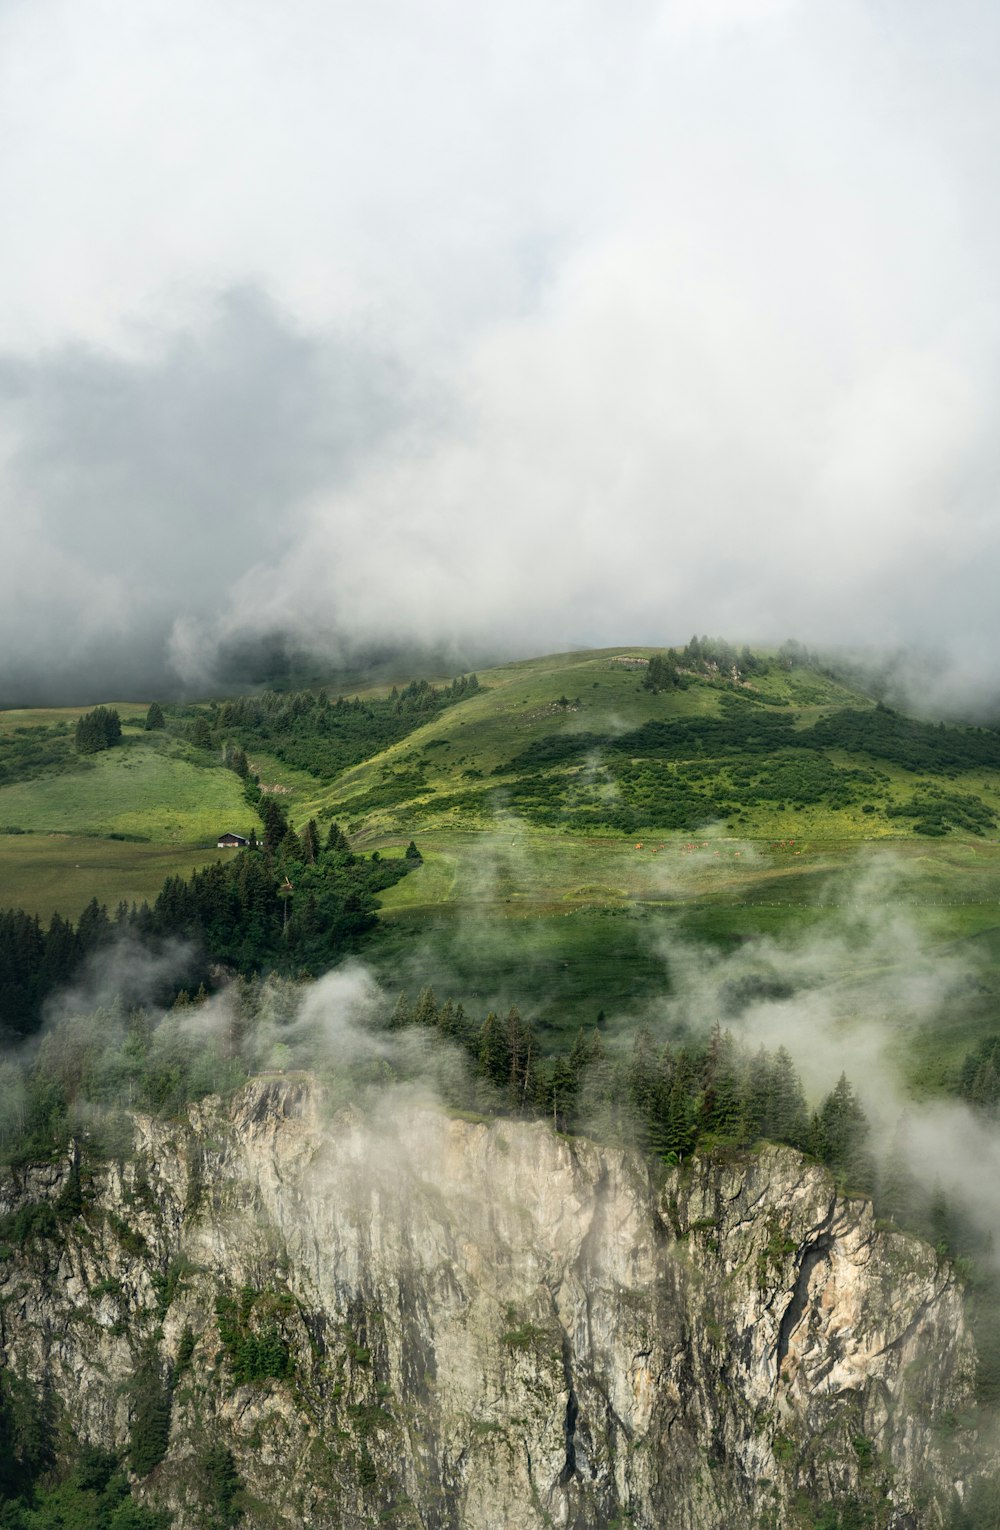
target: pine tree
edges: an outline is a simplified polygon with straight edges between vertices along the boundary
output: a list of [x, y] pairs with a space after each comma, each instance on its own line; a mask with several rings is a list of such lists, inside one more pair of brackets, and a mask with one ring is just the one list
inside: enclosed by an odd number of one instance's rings
[[439, 1012], [436, 997], [432, 988], [428, 986], [424, 988], [418, 996], [416, 1007], [412, 1019], [412, 1023], [428, 1028], [434, 1028], [437, 1024]]
[[108, 940], [112, 932], [111, 922], [104, 907], [98, 904], [95, 896], [81, 913], [77, 926], [77, 945], [81, 954], [87, 954]]
[[903, 1226], [912, 1228], [920, 1200], [918, 1184], [910, 1168], [905, 1148], [906, 1124], [902, 1118], [897, 1124], [889, 1150], [882, 1165], [879, 1180], [879, 1203], [891, 1219]]
[[129, 1461], [132, 1469], [138, 1476], [147, 1476], [164, 1458], [168, 1444], [171, 1416], [171, 1390], [152, 1365], [148, 1365], [133, 1384], [136, 1389], [135, 1410], [130, 1432]]
[[520, 1013], [516, 1005], [512, 1005], [508, 1013], [506, 1023], [508, 1052], [510, 1061], [509, 1076], [509, 1093], [512, 1104], [518, 1108], [524, 1105], [530, 1084], [534, 1049], [534, 1038], [530, 1028], [521, 1019]]
[[814, 1116], [811, 1129], [811, 1144], [814, 1154], [823, 1162], [852, 1190], [865, 1191], [871, 1188], [874, 1170], [866, 1145], [869, 1129], [867, 1118], [846, 1076], [842, 1073], [833, 1091], [827, 1096]]
[[149, 705], [144, 724], [145, 732], [165, 729], [165, 717], [162, 708], [158, 702], [154, 701]]
[[328, 852], [349, 856], [351, 852], [349, 843], [343, 831], [336, 822], [331, 822], [328, 832], [325, 847]]
[[566, 1129], [572, 1118], [578, 1091], [578, 1081], [570, 1060], [564, 1056], [559, 1056], [553, 1064], [550, 1082], [551, 1111], [555, 1127], [560, 1130]]
[[784, 1047], [779, 1047], [771, 1069], [771, 1085], [770, 1120], [768, 1124], [768, 1135], [774, 1139], [804, 1150], [808, 1143], [808, 1115], [801, 1083], [790, 1056]]
[[259, 810], [264, 829], [263, 844], [265, 853], [272, 855], [276, 853], [288, 831], [288, 826], [284, 810], [273, 795], [265, 795], [261, 800]]
[[636, 1033], [626, 1074], [626, 1085], [630, 1115], [640, 1141], [647, 1147], [653, 1147], [654, 1128], [659, 1114], [659, 1102], [660, 1069], [651, 1032], [644, 1026]]
[[499, 1089], [503, 1089], [508, 1083], [510, 1068], [510, 1059], [507, 1032], [506, 1028], [494, 1012], [490, 1010], [480, 1030], [478, 1053], [479, 1072]]
[[409, 1001], [405, 992], [401, 992], [388, 1022], [389, 1028], [393, 1030], [399, 1030], [404, 1029], [411, 1023], [412, 1017]]
[[301, 839], [301, 847], [302, 857], [306, 864], [315, 864], [319, 854], [319, 840], [318, 829], [315, 819], [310, 819], [302, 832]]

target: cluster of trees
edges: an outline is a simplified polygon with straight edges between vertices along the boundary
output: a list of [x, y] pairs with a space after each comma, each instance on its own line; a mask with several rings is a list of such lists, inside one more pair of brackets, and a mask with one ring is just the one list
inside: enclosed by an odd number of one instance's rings
[[738, 650], [724, 639], [693, 636], [680, 654], [680, 660], [683, 665], [694, 668], [700, 666], [729, 673], [738, 672], [741, 676], [752, 673], [765, 674], [769, 671], [769, 662], [763, 656], [755, 655], [746, 644]]
[[[67, 1464], [64, 1455], [67, 1441], [58, 1429], [49, 1397], [4, 1367], [0, 1369], [0, 1523], [4, 1530], [168, 1530], [174, 1519], [168, 1511], [147, 1508], [132, 1497], [129, 1471], [143, 1478], [164, 1458], [169, 1420], [169, 1392], [174, 1378], [151, 1389], [150, 1377], [141, 1375], [132, 1382], [135, 1412], [127, 1458], [90, 1444], [76, 1446]], [[222, 1446], [208, 1444], [191, 1463], [191, 1483], [204, 1509], [204, 1523], [220, 1530], [236, 1526], [244, 1515], [245, 1495], [231, 1451]]]
[[326, 780], [397, 742], [439, 712], [479, 690], [479, 681], [475, 673], [456, 677], [449, 685], [437, 688], [425, 680], [416, 680], [382, 698], [331, 699], [325, 690], [296, 692], [284, 695], [271, 691], [223, 702], [200, 714], [210, 745], [236, 742], [243, 750], [264, 749], [290, 764]]
[[[501, 791], [505, 807], [530, 821], [552, 827], [561, 826], [588, 831], [608, 827], [630, 836], [652, 824], [661, 829], [693, 829], [721, 817], [729, 803], [675, 772], [668, 773], [644, 761], [611, 758], [596, 770], [589, 766], [581, 771], [536, 771], [507, 783]], [[448, 799], [438, 800], [438, 807], [446, 806]]]
[[[724, 697], [719, 715], [650, 721], [619, 736], [592, 733], [553, 734], [535, 740], [511, 760], [496, 766], [491, 775], [504, 780], [503, 795], [517, 811], [536, 822], [586, 828], [604, 824], [630, 834], [651, 826], [690, 829], [762, 802], [800, 806], [819, 802], [835, 810], [859, 803], [874, 811], [873, 795], [888, 779], [865, 766], [844, 767], [834, 763], [832, 751], [867, 754], [874, 759], [940, 776], [986, 767], [1000, 768], [1000, 733], [992, 729], [924, 724], [881, 707], [868, 710], [844, 709], [798, 731], [790, 714], [750, 704], [737, 693]], [[893, 816], [913, 818], [916, 831], [931, 835], [956, 828], [979, 835], [995, 825], [994, 811], [975, 797], [936, 788], [887, 811]], [[604, 780], [592, 768], [595, 756], [603, 762]]]
[[764, 763], [737, 762], [728, 767], [728, 793], [737, 807], [752, 806], [759, 802], [788, 803], [803, 805], [822, 802], [833, 808], [847, 807], [887, 781], [871, 770], [859, 767], [836, 766], [825, 753], [778, 754]]
[[74, 749], [72, 736], [68, 723], [62, 722], [44, 727], [17, 727], [11, 733], [0, 734], [0, 786], [33, 779], [42, 774], [60, 773], [87, 768], [89, 762], [81, 759]]
[[[1000, 1405], [1000, 1284], [981, 1230], [935, 1186], [915, 1177], [899, 1141], [878, 1162], [871, 1149], [869, 1123], [852, 1084], [844, 1074], [814, 1109], [808, 1106], [797, 1071], [785, 1049], [748, 1051], [718, 1022], [707, 1037], [686, 1036], [659, 1044], [645, 1028], [637, 1032], [629, 1052], [610, 1052], [599, 1029], [580, 1032], [568, 1054], [541, 1056], [533, 1030], [517, 1009], [476, 1020], [450, 998], [441, 1005], [429, 989], [412, 1004], [402, 994], [388, 1023], [390, 1029], [418, 1028], [432, 1043], [462, 1048], [470, 1065], [465, 1073], [446, 1072], [437, 1081], [449, 1103], [458, 1108], [547, 1116], [561, 1129], [639, 1145], [652, 1156], [676, 1164], [695, 1152], [748, 1150], [762, 1140], [784, 1143], [817, 1159], [831, 1171], [844, 1192], [872, 1196], [879, 1214], [932, 1243], [940, 1254], [955, 1257], [976, 1272], [980, 1349], [979, 1398]], [[993, 1038], [966, 1061], [962, 1087], [988, 1098], [993, 1111], [1000, 1107], [1000, 1038]]]
[[116, 709], [99, 706], [92, 711], [81, 715], [77, 722], [75, 732], [75, 747], [79, 754], [93, 754], [114, 746], [120, 741], [122, 734], [121, 719]]
[[[638, 1031], [630, 1051], [610, 1051], [599, 1029], [580, 1032], [568, 1053], [543, 1056], [532, 1026], [516, 1007], [478, 1019], [452, 998], [440, 1003], [428, 988], [412, 1004], [404, 994], [379, 1023], [391, 1034], [406, 1033], [421, 1045], [381, 1045], [358, 1064], [325, 1054], [320, 1043], [311, 1062], [339, 1074], [359, 1067], [358, 1083], [374, 1058], [373, 1082], [408, 1078], [429, 1068], [454, 1108], [549, 1117], [559, 1128], [632, 1143], [668, 1162], [681, 1161], [697, 1150], [750, 1147], [761, 1139], [783, 1142], [817, 1157], [852, 1191], [871, 1192], [877, 1176], [868, 1149], [868, 1124], [850, 1083], [843, 1076], [816, 1109], [809, 1111], [795, 1067], [785, 1050], [746, 1052], [719, 1023], [707, 1037], [684, 1036], [664, 1044], [646, 1030]], [[64, 1148], [82, 1109], [87, 1115], [89, 1152], [116, 1151], [116, 1112], [129, 1106], [171, 1116], [208, 1092], [227, 1092], [287, 1048], [280, 1045], [285, 1025], [294, 1025], [296, 1047], [302, 1044], [300, 986], [273, 977], [236, 980], [227, 992], [227, 1024], [198, 1027], [186, 993], [160, 1020], [142, 1009], [66, 1017], [46, 1034], [20, 1082], [4, 1079], [6, 1102], [0, 1125], [7, 1153], [21, 1160]], [[915, 1192], [895, 1166], [882, 1188], [898, 1211]], [[229, 1312], [235, 1342], [248, 1323], [238, 1306]]]
[[126, 1466], [117, 1455], [93, 1446], [81, 1447], [70, 1470], [57, 1470], [57, 1433], [51, 1405], [46, 1397], [6, 1368], [0, 1370], [0, 1522], [6, 1530], [167, 1530], [172, 1518], [166, 1513], [150, 1510], [133, 1500]]
[[808, 1110], [800, 1079], [786, 1050], [747, 1052], [718, 1023], [707, 1039], [690, 1038], [658, 1045], [646, 1028], [636, 1034], [630, 1054], [612, 1054], [598, 1029], [579, 1033], [570, 1053], [553, 1058], [541, 1056], [533, 1030], [514, 1005], [504, 1018], [492, 1012], [478, 1022], [450, 998], [440, 1005], [429, 988], [412, 1004], [402, 994], [388, 1023], [391, 1029], [420, 1027], [441, 1041], [461, 1046], [469, 1057], [472, 1095], [459, 1103], [550, 1116], [562, 1129], [595, 1131], [599, 1136], [631, 1140], [666, 1161], [679, 1161], [695, 1151], [723, 1146], [747, 1148], [760, 1139], [782, 1142], [814, 1155], [854, 1191], [868, 1192], [874, 1187], [875, 1171], [868, 1149], [868, 1123], [850, 1082], [843, 1076], [814, 1112]]
[[595, 754], [675, 761], [743, 755], [769, 754], [780, 748], [801, 747], [802, 734], [795, 734], [791, 715], [773, 712], [733, 701], [718, 716], [688, 717], [672, 721], [652, 720], [621, 735], [591, 733], [553, 734], [535, 740], [505, 765], [496, 767], [496, 774], [523, 774], [561, 764], [575, 763]]
[[43, 1004], [49, 994], [69, 983], [87, 957], [110, 942], [115, 932], [127, 927], [128, 911], [121, 905], [113, 921], [94, 898], [74, 924], [55, 913], [46, 928], [36, 916], [20, 910], [0, 910], [0, 1039], [15, 1039], [34, 1032], [40, 1023]]
[[244, 975], [265, 970], [314, 976], [357, 947], [376, 924], [376, 895], [406, 874], [415, 863], [413, 857], [385, 859], [376, 852], [369, 858], [354, 856], [340, 827], [332, 823], [324, 840], [314, 819], [298, 834], [289, 824], [281, 804], [272, 796], [265, 796], [260, 807], [264, 824], [262, 842], [227, 861], [210, 864], [188, 878], [168, 877], [152, 908], [142, 907], [129, 922], [141, 935], [176, 936], [192, 941], [211, 963], [223, 963]]
[[643, 676], [642, 687], [656, 694], [665, 691], [683, 689], [688, 685], [688, 678], [679, 671], [677, 656], [674, 650], [670, 649], [665, 652], [652, 655]]
[[1000, 768], [1000, 731], [991, 727], [964, 727], [930, 723], [911, 718], [878, 703], [873, 709], [845, 708], [831, 714], [796, 736], [795, 747], [865, 752], [875, 758], [929, 774], [945, 774], [989, 768]]
[[[215, 1310], [220, 1340], [236, 1385], [250, 1384], [272, 1378], [281, 1379], [292, 1372], [294, 1364], [275, 1309], [282, 1311], [282, 1298], [261, 1293], [245, 1285], [236, 1298], [220, 1292], [216, 1297]], [[283, 1310], [290, 1310], [294, 1305], [288, 1297]]]
[[360, 945], [377, 924], [376, 897], [421, 862], [415, 844], [404, 858], [356, 857], [340, 827], [332, 823], [323, 838], [314, 819], [298, 834], [291, 828], [282, 804], [271, 795], [261, 801], [263, 836], [252, 848], [193, 872], [190, 878], [168, 877], [152, 906], [119, 905], [113, 917], [94, 898], [74, 924], [55, 913], [46, 928], [37, 917], [20, 910], [0, 910], [0, 1037], [20, 1038], [38, 1030], [46, 997], [71, 982], [85, 960], [130, 932], [152, 941], [179, 939], [192, 943], [191, 963], [184, 980], [191, 985], [211, 981], [211, 969], [220, 963], [242, 974], [271, 970], [308, 976], [326, 969]]
[[886, 813], [889, 818], [913, 818], [914, 832], [929, 836], [941, 836], [956, 828], [979, 836], [997, 825], [995, 815], [978, 797], [931, 788], [905, 802], [887, 806]]
[[959, 1093], [963, 1099], [995, 1116], [1000, 1105], [1000, 1035], [989, 1035], [965, 1056], [959, 1072]]
[[643, 687], [655, 693], [686, 688], [693, 673], [708, 676], [722, 675], [729, 679], [741, 679], [751, 674], [767, 674], [769, 667], [768, 660], [754, 654], [746, 644], [739, 650], [723, 639], [693, 636], [682, 650], [668, 649], [652, 656], [643, 678]]
[[550, 735], [535, 741], [496, 773], [522, 773], [583, 759], [596, 753], [672, 761], [771, 754], [780, 751], [822, 752], [830, 750], [867, 754], [873, 758], [932, 774], [1000, 767], [1000, 732], [994, 729], [949, 727], [920, 722], [880, 706], [868, 710], [842, 709], [798, 730], [791, 715], [753, 705], [736, 694], [724, 698], [720, 715], [651, 721], [618, 736], [588, 733]]

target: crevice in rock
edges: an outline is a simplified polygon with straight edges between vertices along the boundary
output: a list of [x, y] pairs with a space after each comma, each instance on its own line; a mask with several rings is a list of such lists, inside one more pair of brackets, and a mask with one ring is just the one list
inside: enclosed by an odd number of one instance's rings
[[808, 1302], [808, 1291], [811, 1274], [817, 1263], [826, 1258], [833, 1243], [833, 1238], [829, 1232], [820, 1230], [812, 1243], [803, 1250], [792, 1296], [781, 1318], [776, 1350], [776, 1372], [780, 1377], [781, 1367], [787, 1355], [791, 1335], [804, 1315]]
[[562, 1342], [563, 1371], [567, 1389], [567, 1400], [564, 1424], [565, 1448], [565, 1460], [559, 1479], [560, 1485], [567, 1485], [577, 1473], [575, 1440], [576, 1424], [579, 1408], [574, 1384], [572, 1366], [572, 1354], [568, 1336], [564, 1332]]

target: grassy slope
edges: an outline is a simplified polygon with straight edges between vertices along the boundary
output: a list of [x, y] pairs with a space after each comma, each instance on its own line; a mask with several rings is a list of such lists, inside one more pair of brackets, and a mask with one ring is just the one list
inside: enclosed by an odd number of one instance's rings
[[93, 897], [113, 910], [120, 901], [140, 903], [154, 899], [167, 875], [189, 876], [194, 868], [216, 858], [223, 859], [232, 852], [119, 842], [96, 837], [33, 834], [18, 836], [0, 836], [0, 907], [19, 906], [37, 913], [46, 923], [55, 911], [74, 920]]
[[243, 800], [238, 779], [229, 771], [202, 768], [186, 759], [146, 749], [123, 747], [94, 756], [93, 769], [77, 774], [50, 777], [0, 788], [0, 823], [31, 832], [90, 833], [105, 837], [127, 834], [158, 843], [195, 846], [210, 844], [224, 828], [246, 829], [254, 816]]
[[[417, 837], [426, 864], [384, 895], [385, 938], [371, 953], [388, 986], [417, 990], [427, 982], [485, 1004], [522, 1003], [553, 1042], [605, 1010], [612, 1025], [644, 1011], [670, 984], [665, 942], [678, 935], [731, 951], [757, 935], [794, 940], [855, 897], [855, 875], [871, 854], [887, 846], [905, 867], [905, 911], [936, 948], [982, 956], [974, 993], [937, 1022], [933, 1033], [907, 1034], [912, 1071], [936, 1078], [992, 1020], [1000, 970], [1000, 849], [994, 836], [921, 840], [900, 819], [819, 805], [781, 812], [765, 803], [697, 835], [645, 830], [640, 838], [539, 827], [496, 811], [486, 802], [491, 770], [539, 739], [564, 730], [617, 734], [654, 719], [719, 713], [723, 692], [702, 683], [672, 695], [653, 696], [641, 688], [641, 673], [611, 662], [624, 649], [550, 656], [481, 673], [484, 690], [438, 716], [392, 748], [325, 785], [264, 755], [255, 760], [264, 780], [290, 788], [287, 802], [296, 825], [311, 817], [346, 822], [359, 848], [384, 848]], [[0, 824], [71, 834], [142, 833], [148, 844], [22, 835], [0, 841], [0, 902], [73, 912], [94, 892], [109, 902], [154, 893], [167, 870], [189, 870], [222, 828], [248, 826], [237, 779], [177, 744], [134, 734], [125, 748], [97, 758], [94, 771], [0, 789]], [[778, 670], [759, 681], [761, 697], [806, 726], [828, 711], [872, 702], [812, 672]], [[883, 803], [904, 800], [923, 784], [921, 776], [881, 762]], [[425, 786], [405, 802], [378, 802], [397, 772], [425, 771]], [[981, 770], [944, 785], [1000, 803], [1000, 780]]]
[[160, 734], [148, 735], [130, 728], [118, 747], [92, 757], [91, 767], [71, 774], [50, 774], [0, 789], [0, 855], [0, 906], [22, 906], [47, 917], [55, 911], [74, 917], [93, 895], [108, 904], [154, 897], [167, 874], [190, 873], [192, 866], [216, 858], [215, 839], [225, 828], [246, 832], [255, 819], [243, 799], [240, 782], [232, 772], [203, 761], [199, 753]]
[[[902, 908], [932, 946], [988, 953], [976, 1000], [953, 1006], [931, 1035], [913, 1037], [908, 1063], [916, 1076], [945, 1071], [992, 1019], [992, 932], [1000, 958], [1000, 847], [993, 838], [920, 839], [903, 820], [820, 805], [782, 812], [763, 803], [747, 811], [738, 825], [723, 823], [698, 834], [644, 831], [641, 836], [569, 833], [494, 814], [483, 801], [491, 769], [537, 739], [564, 730], [627, 731], [650, 719], [718, 712], [722, 693], [708, 685], [657, 698], [641, 689], [641, 674], [612, 664], [615, 651], [552, 656], [482, 674], [485, 691], [436, 718], [405, 740], [322, 789], [286, 772], [296, 818], [337, 816], [367, 848], [418, 839], [426, 865], [382, 897], [388, 938], [372, 956], [389, 984], [415, 990], [427, 982], [498, 1006], [526, 998], [550, 1040], [605, 1011], [610, 1018], [642, 1013], [670, 984], [663, 942], [680, 934], [730, 951], [757, 936], [792, 939], [856, 899], [856, 880], [871, 855], [889, 851], [902, 866]], [[835, 708], [871, 706], [871, 701], [818, 675], [795, 670], [766, 676], [758, 689], [804, 727]], [[383, 784], [419, 764], [426, 770], [426, 789], [404, 804], [369, 805]], [[920, 775], [880, 761], [884, 803], [906, 800], [925, 783]], [[944, 785], [998, 804], [1000, 779], [981, 770]], [[865, 760], [836, 755], [837, 764], [870, 764]]]
[[[0, 734], [11, 733], [22, 727], [34, 728], [60, 724], [75, 725], [80, 716], [92, 709], [91, 705], [83, 706], [28, 709], [20, 708], [0, 710]], [[124, 729], [134, 731], [142, 728], [147, 709], [145, 705], [108, 701], [103, 704], [118, 711]]]
[[[332, 788], [309, 795], [309, 811], [346, 816], [354, 832], [383, 833], [434, 824], [442, 828], [489, 821], [494, 815], [480, 801], [485, 788], [473, 771], [485, 779], [496, 765], [510, 760], [532, 742], [560, 732], [621, 733], [653, 720], [718, 715], [724, 692], [716, 687], [697, 684], [685, 691], [655, 696], [641, 688], [641, 673], [614, 663], [616, 655], [653, 651], [614, 649], [553, 656], [504, 666], [481, 675], [484, 689], [373, 759], [345, 773]], [[771, 700], [791, 703], [803, 724], [839, 707], [872, 705], [868, 699], [809, 672], [766, 675], [757, 689]], [[392, 773], [419, 763], [426, 769], [428, 791], [409, 808], [359, 810], [355, 807]], [[828, 818], [821, 826], [836, 837], [871, 835], [874, 826], [854, 814]], [[761, 813], [744, 834], [774, 835], [789, 829], [787, 815]], [[465, 794], [465, 803], [439, 808], [434, 798]], [[817, 811], [802, 821], [820, 828]], [[566, 709], [558, 704], [563, 696], [572, 704]]]

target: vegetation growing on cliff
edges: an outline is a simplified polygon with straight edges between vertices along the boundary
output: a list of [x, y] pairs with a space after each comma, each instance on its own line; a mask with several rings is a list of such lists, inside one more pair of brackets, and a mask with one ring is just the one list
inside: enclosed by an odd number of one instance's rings
[[[168, 1530], [172, 1516], [146, 1507], [133, 1500], [125, 1463], [113, 1453], [93, 1445], [74, 1446], [59, 1432], [52, 1399], [28, 1384], [7, 1367], [0, 1367], [0, 1524], [7, 1530]], [[68, 1445], [70, 1465], [65, 1461]]]

